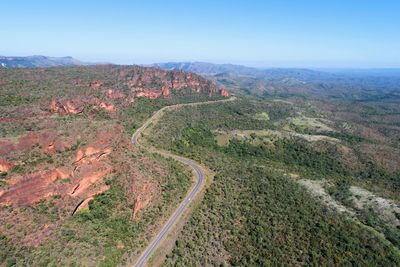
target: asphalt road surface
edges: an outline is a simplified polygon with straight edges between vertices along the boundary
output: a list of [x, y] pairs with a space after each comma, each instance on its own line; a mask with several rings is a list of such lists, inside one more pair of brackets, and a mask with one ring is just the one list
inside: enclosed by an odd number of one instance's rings
[[[204, 179], [204, 174], [200, 166], [195, 162], [189, 159], [175, 155], [165, 152], [161, 152], [154, 150], [152, 150], [159, 153], [164, 156], [172, 158], [180, 162], [189, 166], [194, 170], [197, 180], [195, 185], [190, 193], [183, 201], [168, 220], [167, 222], [160, 231], [153, 239], [139, 258], [134, 266], [139, 267], [144, 266], [152, 254], [156, 249], [163, 239], [168, 233], [172, 227], [176, 224], [181, 215], [199, 191], [203, 183]], [[140, 145], [138, 141], [139, 138], [145, 129], [158, 118], [162, 116], [162, 112], [166, 110], [184, 106], [194, 106], [198, 105], [214, 103], [219, 102], [223, 102], [235, 100], [232, 96], [230, 99], [225, 100], [202, 102], [197, 103], [181, 104], [176, 105], [172, 106], [168, 106], [163, 108], [158, 111], [149, 119], [132, 135], [131, 142], [135, 145], [139, 146]]]

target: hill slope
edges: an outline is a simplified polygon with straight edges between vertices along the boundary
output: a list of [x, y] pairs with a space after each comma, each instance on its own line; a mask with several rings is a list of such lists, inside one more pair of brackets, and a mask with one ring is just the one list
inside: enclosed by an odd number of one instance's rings
[[201, 101], [221, 98], [219, 89], [209, 81], [195, 74], [178, 71], [166, 71], [155, 68], [135, 66], [98, 65], [89, 66], [38, 69], [0, 68], [0, 248], [0, 265], [65, 266], [115, 266], [127, 252], [134, 256], [141, 253], [151, 235], [172, 212], [187, 192], [192, 179], [190, 171], [177, 163], [138, 149], [130, 143], [131, 134], [154, 112], [164, 106], [185, 102]]

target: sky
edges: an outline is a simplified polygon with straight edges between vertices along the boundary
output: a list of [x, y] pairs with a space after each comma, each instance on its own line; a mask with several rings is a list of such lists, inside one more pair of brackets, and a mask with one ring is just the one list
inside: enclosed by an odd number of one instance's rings
[[83, 61], [125, 64], [144, 64], [171, 61], [198, 61], [240, 64], [259, 67], [307, 67], [330, 68], [367, 68], [400, 67], [400, 0], [284, 0], [278, 1], [258, 0], [189, 0], [93, 1], [89, 0], [81, 1], [39, 1], [2, 0], [0, 6], [0, 55], [9, 56], [43, 55], [50, 56], [72, 56]]

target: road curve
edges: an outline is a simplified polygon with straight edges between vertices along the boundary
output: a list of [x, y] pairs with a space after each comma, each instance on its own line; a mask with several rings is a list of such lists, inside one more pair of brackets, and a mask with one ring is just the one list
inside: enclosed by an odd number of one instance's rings
[[[156, 249], [163, 239], [168, 233], [174, 224], [176, 223], [183, 212], [192, 201], [198, 192], [202, 185], [204, 180], [204, 174], [200, 166], [195, 162], [189, 159], [176, 155], [166, 152], [158, 151], [152, 148], [151, 152], [156, 152], [160, 154], [165, 157], [170, 157], [182, 163], [187, 165], [193, 169], [195, 173], [197, 180], [195, 185], [188, 196], [181, 203], [167, 222], [160, 231], [153, 239], [139, 258], [134, 266], [139, 267], [144, 266], [152, 254]], [[131, 141], [135, 146], [140, 146], [138, 140], [146, 128], [158, 118], [161, 117], [164, 111], [185, 106], [194, 106], [214, 103], [219, 102], [223, 102], [232, 101], [237, 98], [231, 97], [231, 98], [224, 100], [201, 102], [184, 104], [180, 104], [169, 106], [164, 107], [159, 110], [138, 129], [136, 131], [132, 136]]]

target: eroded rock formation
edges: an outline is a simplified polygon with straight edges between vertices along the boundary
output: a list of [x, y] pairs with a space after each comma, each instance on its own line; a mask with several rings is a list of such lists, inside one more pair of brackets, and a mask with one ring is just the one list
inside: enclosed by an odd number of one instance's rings
[[[181, 70], [176, 70], [168, 71], [157, 68], [136, 66], [113, 66], [106, 65], [97, 67], [110, 74], [116, 79], [110, 80], [92, 80], [87, 86], [93, 90], [102, 92], [104, 98], [94, 97], [92, 93], [83, 98], [53, 100], [50, 105], [51, 110], [61, 115], [82, 113], [87, 106], [96, 106], [108, 112], [114, 112], [117, 108], [117, 104], [125, 103], [129, 105], [134, 102], [134, 98], [147, 98], [154, 99], [162, 97], [171, 97], [173, 91], [182, 94], [206, 94], [210, 96], [214, 96], [219, 95], [225, 97], [229, 96], [228, 91], [223, 88], [219, 88], [210, 81], [196, 74], [185, 72]], [[124, 89], [127, 88], [128, 92]]]
[[13, 164], [12, 164], [6, 160], [5, 159], [1, 159], [0, 157], [0, 173], [3, 172], [8, 172], [13, 166]]

